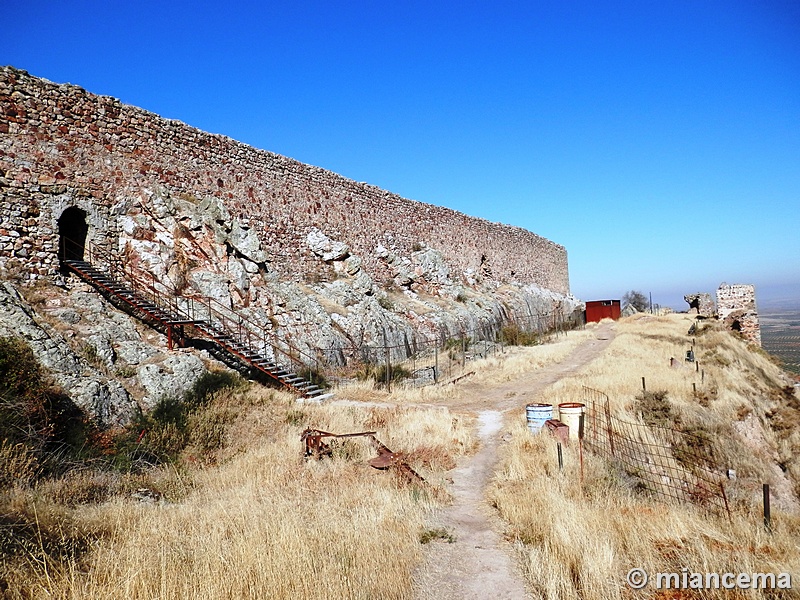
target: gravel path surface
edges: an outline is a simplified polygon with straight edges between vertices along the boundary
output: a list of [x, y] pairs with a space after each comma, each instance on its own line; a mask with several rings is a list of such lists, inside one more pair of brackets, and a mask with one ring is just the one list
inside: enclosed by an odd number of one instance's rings
[[453, 503], [439, 511], [429, 526], [433, 528], [444, 527], [456, 538], [452, 543], [442, 540], [428, 543], [425, 560], [414, 576], [415, 598], [419, 600], [524, 599], [530, 598], [512, 555], [512, 545], [501, 537], [502, 525], [495, 511], [485, 502], [484, 491], [495, 469], [505, 413], [522, 410], [548, 387], [565, 376], [578, 371], [601, 354], [614, 337], [613, 324], [605, 323], [598, 327], [595, 337], [579, 346], [561, 362], [522, 376], [516, 380], [494, 385], [463, 385], [463, 392], [450, 406], [452, 411], [477, 413], [481, 449], [451, 472]]

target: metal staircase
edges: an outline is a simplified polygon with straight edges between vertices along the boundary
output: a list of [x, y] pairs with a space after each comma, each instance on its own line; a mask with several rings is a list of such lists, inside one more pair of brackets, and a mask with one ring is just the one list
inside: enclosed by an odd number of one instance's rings
[[[315, 381], [314, 358], [293, 347], [282, 348], [268, 340], [268, 330], [210, 298], [174, 296], [159, 291], [155, 284], [148, 284], [125, 272], [113, 261], [109, 261], [110, 271], [94, 266], [92, 259], [101, 254], [96, 248], [87, 248], [88, 259], [62, 258], [62, 265], [98, 290], [116, 306], [165, 334], [171, 350], [175, 345], [200, 347], [207, 350], [217, 358], [251, 378], [279, 384], [304, 398], [320, 400], [331, 396]], [[307, 371], [308, 375], [304, 377], [297, 372]]]

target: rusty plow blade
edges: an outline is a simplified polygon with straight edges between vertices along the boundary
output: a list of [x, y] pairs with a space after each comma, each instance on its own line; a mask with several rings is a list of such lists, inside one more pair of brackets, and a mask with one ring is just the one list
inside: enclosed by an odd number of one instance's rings
[[304, 444], [304, 457], [312, 456], [318, 459], [325, 455], [330, 455], [330, 447], [322, 439], [327, 438], [365, 437], [370, 439], [379, 456], [368, 461], [369, 465], [376, 469], [385, 470], [393, 468], [411, 484], [426, 484], [426, 480], [410, 467], [404, 459], [402, 453], [394, 453], [375, 437], [375, 431], [344, 434], [338, 434], [312, 429], [306, 429], [301, 436], [301, 440]]
[[379, 456], [368, 461], [371, 466], [378, 469], [386, 469], [398, 463], [399, 455], [394, 453], [388, 452], [390, 453], [383, 452], [382, 454], [379, 450]]

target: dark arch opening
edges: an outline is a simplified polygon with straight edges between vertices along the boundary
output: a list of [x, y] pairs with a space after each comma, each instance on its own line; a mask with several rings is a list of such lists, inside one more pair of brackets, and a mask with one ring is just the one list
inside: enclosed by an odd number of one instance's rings
[[741, 326], [741, 322], [737, 319], [732, 321], [730, 329], [734, 331], [740, 332], [742, 328]]
[[88, 225], [86, 222], [87, 213], [82, 209], [75, 207], [68, 207], [58, 219], [59, 239], [59, 259], [63, 266], [64, 261], [69, 260], [83, 260], [84, 256], [86, 240], [88, 232]]

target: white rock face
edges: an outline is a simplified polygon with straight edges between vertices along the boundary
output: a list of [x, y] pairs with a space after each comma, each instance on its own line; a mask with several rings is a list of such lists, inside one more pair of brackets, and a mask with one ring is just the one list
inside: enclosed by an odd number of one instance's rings
[[266, 253], [261, 249], [261, 245], [257, 235], [253, 229], [242, 227], [238, 222], [234, 222], [228, 235], [228, 240], [233, 247], [245, 257], [254, 263], [261, 263], [266, 262], [268, 258]]
[[319, 261], [319, 280], [301, 284], [277, 279], [255, 233], [258, 224], [252, 221], [239, 222], [213, 197], [194, 202], [172, 198], [162, 190], [147, 191], [150, 202], [159, 208], [157, 220], [145, 213], [121, 216], [120, 226], [129, 239], [133, 263], [157, 274], [157, 280], [165, 292], [182, 287], [175, 284], [183, 282], [182, 296], [211, 297], [222, 307], [230, 307], [256, 326], [255, 336], [285, 348], [289, 344], [310, 356], [340, 354], [337, 349], [365, 344], [389, 344], [398, 347], [398, 353], [415, 340], [429, 340], [458, 336], [472, 330], [494, 331], [503, 320], [559, 311], [567, 316], [579, 305], [578, 300], [532, 286], [507, 285], [500, 290], [488, 267], [463, 273], [454, 272], [441, 252], [423, 243], [416, 244], [414, 250], [406, 254], [390, 239], [375, 241], [374, 255], [393, 278], [396, 293], [386, 294], [363, 268], [364, 258], [354, 254], [346, 243], [332, 238], [317, 226], [310, 229], [304, 238], [308, 249]]
[[314, 228], [308, 234], [306, 238], [306, 242], [313, 253], [320, 257], [326, 262], [340, 260], [346, 258], [349, 252], [349, 247], [344, 243], [332, 240], [318, 229]]
[[139, 382], [145, 389], [147, 394], [142, 401], [143, 408], [150, 409], [160, 400], [166, 397], [174, 397], [181, 398], [203, 374], [206, 370], [201, 360], [196, 355], [185, 353], [172, 355], [160, 364], [147, 364], [139, 367], [137, 374]]
[[40, 364], [51, 373], [74, 403], [89, 414], [95, 417], [101, 426], [125, 425], [139, 408], [120, 383], [101, 374], [96, 368], [74, 352], [64, 338], [54, 328], [38, 323], [33, 316], [33, 312], [15, 288], [9, 282], [1, 282], [0, 287], [0, 336], [21, 338], [29, 345]]

